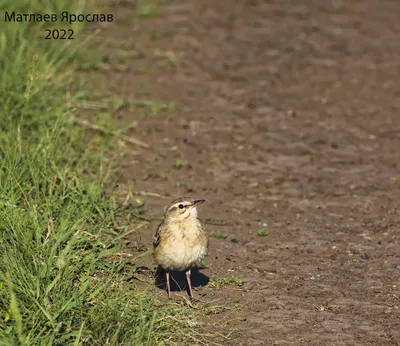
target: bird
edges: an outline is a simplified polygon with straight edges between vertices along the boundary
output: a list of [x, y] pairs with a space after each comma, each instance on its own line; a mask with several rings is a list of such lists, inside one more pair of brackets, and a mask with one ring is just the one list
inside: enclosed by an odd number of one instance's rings
[[188, 285], [190, 298], [193, 298], [191, 279], [191, 269], [197, 265], [207, 256], [209, 241], [208, 235], [202, 223], [198, 217], [197, 207], [206, 201], [203, 199], [194, 199], [187, 197], [181, 197], [172, 201], [168, 206], [165, 211], [163, 219], [157, 229], [153, 239], [154, 259], [159, 268], [163, 269], [166, 275], [168, 299], [171, 297], [170, 290], [170, 271], [185, 271]]

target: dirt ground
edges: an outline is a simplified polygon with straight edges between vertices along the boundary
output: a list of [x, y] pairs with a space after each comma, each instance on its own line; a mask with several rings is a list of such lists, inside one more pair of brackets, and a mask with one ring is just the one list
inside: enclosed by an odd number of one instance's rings
[[[209, 268], [200, 271], [207, 277], [226, 278], [233, 275], [245, 279], [245, 285], [201, 286], [194, 292], [201, 300], [228, 307], [224, 311], [204, 317], [203, 325], [221, 324], [221, 332], [233, 331], [224, 344], [232, 345], [400, 345], [400, 82], [400, 2], [391, 0], [306, 0], [298, 2], [276, 0], [218, 1], [172, 0], [160, 6], [156, 18], [136, 18], [134, 5], [120, 4], [109, 9], [116, 21], [106, 26], [101, 35], [132, 54], [123, 59], [112, 56], [105, 74], [108, 92], [126, 100], [157, 100], [176, 103], [177, 108], [159, 112], [155, 104], [152, 115], [144, 109], [118, 111], [115, 118], [119, 126], [136, 123], [126, 134], [152, 145], [152, 150], [131, 147], [121, 161], [121, 186], [131, 184], [136, 190], [171, 196], [165, 197], [144, 196], [146, 214], [160, 219], [166, 205], [176, 196], [187, 195], [206, 199], [199, 212], [209, 231], [227, 233], [227, 239], [210, 238]], [[139, 240], [149, 247], [159, 220], [154, 220], [148, 229], [144, 228], [131, 235], [132, 245]], [[268, 236], [259, 237], [256, 230], [268, 224]], [[179, 293], [173, 292], [173, 299], [179, 299]], [[160, 296], [167, 294], [158, 288]]]

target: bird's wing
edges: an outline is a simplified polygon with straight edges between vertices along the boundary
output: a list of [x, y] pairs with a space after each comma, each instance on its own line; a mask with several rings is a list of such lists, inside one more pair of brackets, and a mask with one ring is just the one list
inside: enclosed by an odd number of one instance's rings
[[157, 229], [157, 230], [153, 238], [153, 248], [156, 248], [159, 244], [161, 240], [161, 236], [164, 224], [165, 223], [161, 222]]

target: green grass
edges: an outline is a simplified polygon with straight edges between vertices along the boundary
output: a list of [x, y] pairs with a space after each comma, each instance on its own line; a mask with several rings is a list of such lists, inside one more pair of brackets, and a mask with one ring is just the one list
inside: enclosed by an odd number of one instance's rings
[[219, 232], [210, 232], [209, 235], [211, 238], [224, 239], [225, 239], [229, 236], [225, 233]]
[[151, 4], [144, 4], [140, 5], [136, 11], [137, 15], [138, 16], [142, 18], [148, 18], [155, 17], [159, 14], [158, 13], [157, 5], [155, 4], [149, 3]]
[[181, 159], [177, 159], [175, 162], [174, 167], [178, 169], [185, 168], [191, 168], [191, 164], [186, 160]]
[[153, 18], [158, 16], [159, 14], [159, 5], [161, 5], [167, 2], [167, 0], [139, 0], [137, 3], [136, 15], [140, 18]]
[[267, 236], [269, 233], [269, 229], [266, 227], [261, 228], [257, 229], [257, 235], [260, 236]]
[[[114, 226], [121, 226], [116, 200], [105, 195], [104, 190], [113, 163], [102, 154], [112, 146], [112, 136], [88, 132], [84, 128], [73, 123], [70, 119], [85, 116], [76, 112], [71, 105], [82, 95], [77, 89], [74, 67], [85, 53], [72, 41], [45, 41], [42, 34], [46, 24], [8, 23], [1, 21], [0, 26], [0, 118], [0, 345], [132, 345], [185, 344], [185, 340], [196, 338], [197, 332], [191, 329], [193, 314], [189, 308], [172, 303], [162, 305], [154, 294], [123, 280], [124, 275], [130, 271], [128, 265], [116, 255], [121, 248], [117, 240], [124, 235], [113, 232]], [[27, 13], [81, 13], [88, 9], [84, 0], [46, 2], [22, 0], [4, 1], [0, 1], [0, 11], [11, 10]], [[79, 26], [75, 26], [76, 35], [82, 34]]]
[[147, 108], [150, 112], [151, 115], [156, 116], [163, 112], [176, 112], [178, 108], [177, 104], [173, 102], [165, 103], [166, 102], [156, 101], [149, 101], [137, 100], [133, 102], [134, 106], [139, 108], [140, 107]]
[[246, 280], [242, 277], [230, 276], [226, 276], [228, 277], [214, 277], [210, 279], [210, 287], [219, 288], [223, 286], [242, 286], [245, 284]]

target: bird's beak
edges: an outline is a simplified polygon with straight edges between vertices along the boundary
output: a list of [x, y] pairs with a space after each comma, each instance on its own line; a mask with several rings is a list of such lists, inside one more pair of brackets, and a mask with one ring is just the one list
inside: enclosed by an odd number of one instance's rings
[[205, 202], [205, 200], [195, 200], [192, 205], [192, 207], [195, 207]]

